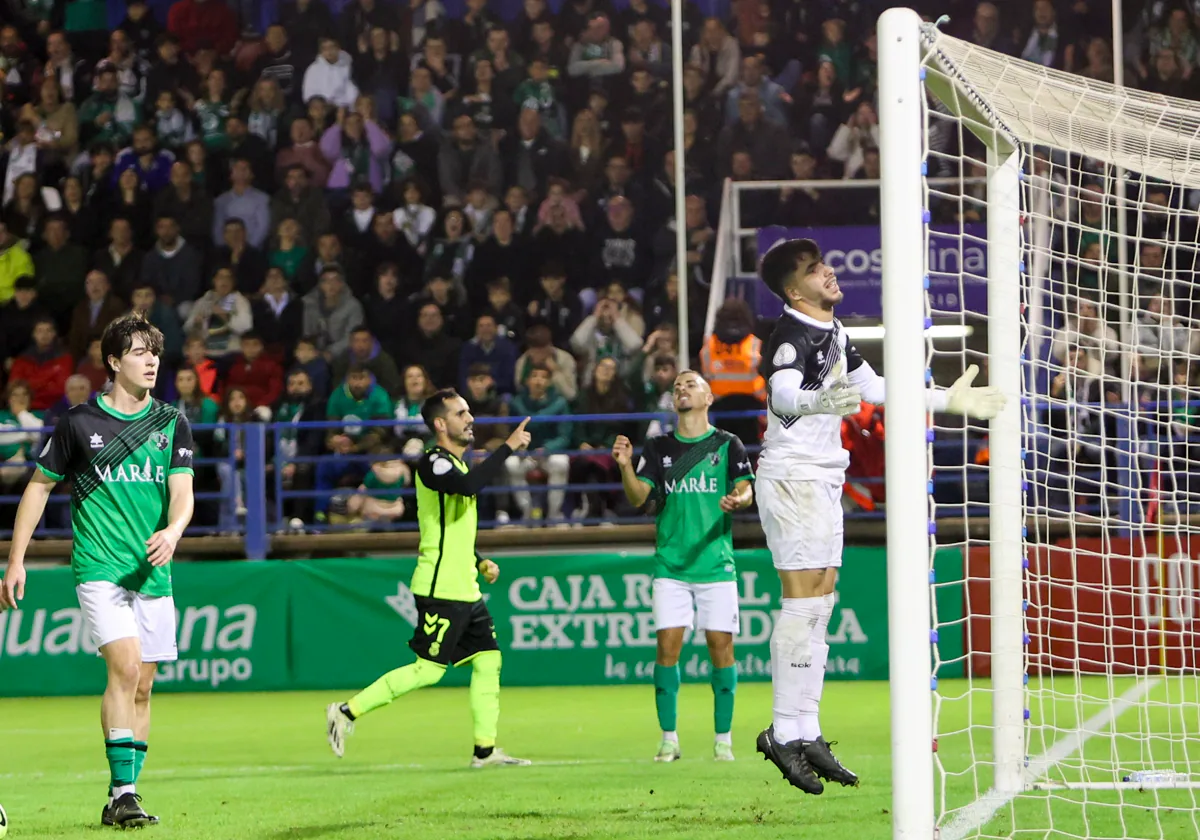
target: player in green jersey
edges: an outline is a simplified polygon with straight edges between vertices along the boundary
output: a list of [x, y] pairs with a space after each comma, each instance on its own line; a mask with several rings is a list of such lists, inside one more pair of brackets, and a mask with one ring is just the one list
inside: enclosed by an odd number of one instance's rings
[[18, 507], [7, 568], [0, 590], [0, 608], [19, 608], [26, 584], [25, 552], [55, 484], [70, 479], [73, 540], [71, 563], [84, 622], [107, 667], [107, 686], [100, 707], [110, 776], [109, 802], [102, 811], [103, 824], [132, 828], [158, 822], [143, 810], [135, 786], [147, 754], [151, 691], [159, 662], [176, 660], [176, 614], [172, 594], [171, 559], [193, 512], [193, 439], [187, 419], [175, 408], [151, 397], [163, 347], [163, 334], [136, 313], [114, 320], [105, 330], [100, 344], [113, 390], [69, 410], [59, 421], [37, 460], [37, 468]]
[[611, 452], [620, 468], [626, 499], [656, 516], [655, 578], [652, 592], [657, 644], [654, 684], [662, 740], [655, 760], [669, 762], [681, 758], [676, 726], [680, 672], [678, 663], [686, 629], [704, 630], [712, 666], [711, 683], [714, 694], [715, 760], [733, 761], [731, 731], [737, 676], [732, 636], [739, 632], [738, 597], [732, 540], [732, 513], [753, 503], [751, 463], [739, 438], [712, 426], [707, 415], [714, 398], [707, 382], [694, 371], [683, 371], [673, 382], [673, 403], [679, 420], [675, 433], [648, 438], [635, 469], [631, 440], [619, 435]]
[[494, 625], [478, 586], [479, 573], [491, 584], [499, 578], [499, 565], [478, 555], [475, 549], [478, 517], [476, 496], [502, 472], [507, 458], [530, 443], [526, 417], [503, 443], [472, 471], [466, 464], [466, 455], [474, 441], [473, 418], [464, 399], [450, 388], [432, 394], [423, 404], [422, 417], [427, 427], [436, 433], [436, 444], [422, 455], [416, 470], [416, 500], [420, 534], [418, 562], [410, 584], [419, 618], [409, 645], [417, 661], [389, 672], [348, 701], [327, 706], [327, 735], [334, 754], [340, 758], [356, 719], [412, 691], [439, 683], [449, 666], [472, 665], [469, 696], [474, 725], [474, 751], [470, 766], [527, 765], [531, 762], [509, 756], [496, 746], [501, 662]]

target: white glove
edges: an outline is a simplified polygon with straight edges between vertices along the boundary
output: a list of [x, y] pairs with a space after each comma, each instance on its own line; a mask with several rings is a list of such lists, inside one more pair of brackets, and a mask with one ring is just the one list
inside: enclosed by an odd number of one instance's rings
[[994, 386], [971, 387], [979, 371], [978, 366], [972, 363], [947, 391], [946, 412], [984, 420], [990, 420], [997, 416], [1006, 404], [1006, 397]]
[[820, 391], [814, 404], [807, 414], [826, 414], [844, 417], [854, 414], [859, 410], [861, 402], [861, 392], [840, 378], [828, 387]]

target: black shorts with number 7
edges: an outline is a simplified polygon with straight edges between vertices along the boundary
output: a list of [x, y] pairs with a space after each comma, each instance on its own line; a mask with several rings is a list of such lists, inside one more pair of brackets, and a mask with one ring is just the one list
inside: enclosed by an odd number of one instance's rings
[[418, 621], [409, 645], [418, 657], [446, 665], [457, 665], [479, 653], [498, 649], [494, 622], [483, 599], [472, 602], [452, 601], [416, 595], [414, 599], [418, 612]]

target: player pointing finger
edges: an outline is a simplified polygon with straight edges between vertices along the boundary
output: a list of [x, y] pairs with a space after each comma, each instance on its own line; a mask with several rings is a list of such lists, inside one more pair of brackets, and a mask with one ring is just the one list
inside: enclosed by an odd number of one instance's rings
[[531, 417], [525, 417], [508, 438], [506, 442], [511, 449], [515, 451], [527, 448], [531, 441], [531, 434], [525, 428], [530, 421]]

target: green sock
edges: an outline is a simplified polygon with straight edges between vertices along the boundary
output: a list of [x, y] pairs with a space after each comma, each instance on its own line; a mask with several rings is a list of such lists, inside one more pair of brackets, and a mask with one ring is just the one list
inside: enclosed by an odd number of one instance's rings
[[655, 699], [659, 725], [662, 731], [667, 732], [677, 731], [677, 701], [680, 682], [680, 672], [679, 665], [666, 666], [655, 663], [654, 673]]
[[350, 700], [348, 704], [355, 718], [388, 704], [398, 697], [420, 688], [436, 684], [443, 677], [447, 666], [424, 659], [418, 659], [415, 663], [388, 672]]
[[134, 750], [134, 782], [136, 783], [139, 779], [147, 757], [148, 746], [147, 742], [134, 740], [133, 744]]
[[472, 675], [470, 683], [469, 698], [474, 726], [474, 740], [476, 747], [490, 748], [495, 746], [500, 708], [500, 676], [502, 657], [500, 651], [486, 651], [481, 653], [472, 660]]
[[135, 753], [133, 731], [128, 729], [110, 729], [105, 744], [106, 757], [110, 770], [110, 784], [112, 788], [133, 785], [135, 781]]
[[728, 667], [712, 669], [711, 684], [714, 695], [714, 725], [716, 734], [722, 734], [731, 732], [737, 681], [737, 669], [736, 665]]

